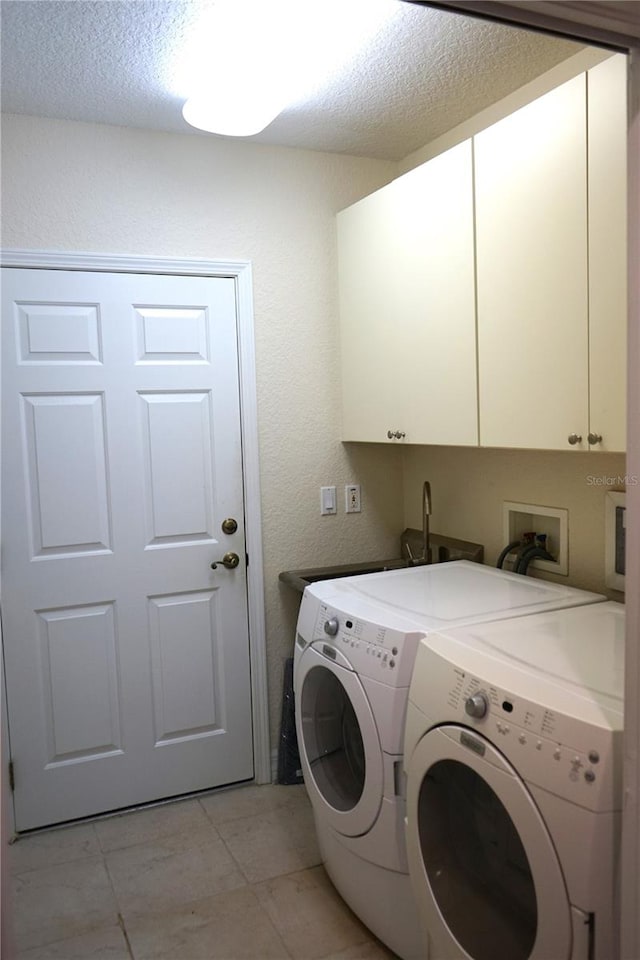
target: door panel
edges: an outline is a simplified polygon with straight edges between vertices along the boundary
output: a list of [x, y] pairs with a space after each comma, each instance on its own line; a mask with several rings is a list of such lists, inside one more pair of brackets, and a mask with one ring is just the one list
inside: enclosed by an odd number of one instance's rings
[[147, 547], [201, 540], [215, 541], [212, 510], [214, 500], [211, 441], [212, 423], [211, 392], [165, 393], [140, 394], [146, 483], [145, 509], [148, 532]]
[[90, 304], [36, 304], [24, 303], [17, 306], [19, 349], [19, 363], [60, 363], [89, 364], [102, 362], [99, 319], [97, 306]]
[[[253, 777], [253, 765], [245, 562], [233, 571], [209, 566], [229, 549], [245, 557], [235, 292], [234, 279], [7, 269], [3, 270], [3, 617], [11, 740], [16, 779], [16, 825], [20, 830]], [[222, 519], [235, 516], [239, 529], [231, 537], [221, 532]]]
[[154, 741], [156, 745], [181, 738], [202, 736], [225, 729], [222, 691], [219, 686], [220, 666], [220, 630], [217, 594], [210, 591], [149, 598], [149, 610], [155, 731]]
[[[48, 741], [48, 766], [72, 757], [78, 759], [101, 753], [121, 750], [120, 713], [120, 688], [117, 663], [114, 604], [97, 605], [38, 612], [38, 620], [45, 715], [50, 721], [47, 727]], [[83, 698], [73, 694], [78, 690], [83, 690]]]
[[[22, 428], [28, 491], [27, 518], [31, 532], [33, 557], [45, 557], [62, 553], [81, 553], [110, 550], [111, 546], [104, 426], [104, 397], [99, 394], [73, 395], [26, 395], [22, 394]], [[68, 470], [70, 460], [74, 465], [73, 471]]]

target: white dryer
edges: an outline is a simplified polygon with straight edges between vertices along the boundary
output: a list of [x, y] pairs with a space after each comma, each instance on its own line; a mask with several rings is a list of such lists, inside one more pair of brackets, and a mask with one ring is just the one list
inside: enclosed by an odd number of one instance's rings
[[623, 706], [624, 606], [611, 602], [467, 627], [431, 636], [420, 644], [410, 691], [405, 746], [407, 781], [407, 840], [412, 884], [428, 934], [431, 960], [610, 960], [617, 955], [616, 888], [622, 796], [621, 782]]
[[420, 640], [430, 632], [465, 623], [490, 620], [605, 600], [599, 595], [516, 575], [465, 560], [314, 583], [304, 591], [298, 620], [294, 662], [296, 728], [303, 771], [325, 866], [336, 888], [361, 920], [401, 958], [425, 958], [426, 948], [410, 884], [404, 834], [405, 798], [402, 752], [409, 685]]

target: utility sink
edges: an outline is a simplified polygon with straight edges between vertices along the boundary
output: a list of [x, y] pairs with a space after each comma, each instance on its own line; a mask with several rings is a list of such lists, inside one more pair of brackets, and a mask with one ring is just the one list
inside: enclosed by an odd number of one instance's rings
[[[279, 574], [279, 579], [302, 593], [308, 584], [318, 581], [380, 572], [421, 565], [423, 561], [411, 563], [407, 558], [407, 543], [413, 556], [420, 556], [422, 549], [422, 532], [408, 527], [401, 536], [400, 549], [401, 554], [399, 558], [348, 564], [344, 564], [296, 570], [284, 571]], [[430, 535], [431, 563], [463, 559], [482, 563], [484, 556], [483, 545], [444, 536], [435, 533]]]

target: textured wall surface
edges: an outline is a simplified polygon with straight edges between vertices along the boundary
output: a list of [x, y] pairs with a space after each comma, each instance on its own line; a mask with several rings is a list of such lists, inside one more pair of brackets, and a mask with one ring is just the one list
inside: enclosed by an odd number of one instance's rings
[[[253, 266], [271, 730], [274, 746], [279, 728], [282, 661], [291, 653], [299, 596], [277, 582], [280, 570], [393, 555], [402, 526], [401, 452], [389, 446], [349, 449], [341, 444], [337, 344], [337, 275], [335, 255], [335, 213], [393, 178], [397, 167], [393, 163], [235, 142], [80, 123], [9, 116], [3, 122], [2, 203], [3, 246], [7, 247], [171, 257], [251, 260]], [[362, 483], [363, 513], [345, 517], [340, 496], [338, 516], [319, 517], [319, 486]]]
[[431, 482], [433, 506], [432, 529], [439, 533], [485, 544], [485, 562], [494, 565], [503, 546], [503, 502], [507, 500], [567, 509], [569, 524], [569, 575], [560, 577], [536, 571], [539, 575], [578, 587], [608, 594], [617, 600], [621, 596], [606, 590], [604, 574], [605, 493], [611, 490], [624, 490], [624, 485], [617, 481], [625, 476], [625, 458], [623, 454], [606, 454], [583, 452], [530, 451], [441, 447], [407, 447], [404, 451], [404, 483], [407, 526], [419, 526], [422, 482], [427, 479]]

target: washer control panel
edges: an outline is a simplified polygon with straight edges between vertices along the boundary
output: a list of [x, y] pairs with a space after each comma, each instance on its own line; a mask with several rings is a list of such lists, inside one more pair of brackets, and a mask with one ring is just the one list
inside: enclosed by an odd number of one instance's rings
[[306, 642], [323, 641], [321, 648], [328, 647], [327, 656], [332, 647], [345, 657], [353, 670], [395, 686], [405, 686], [409, 684], [419, 641], [424, 634], [416, 632], [408, 633], [389, 628], [337, 610], [324, 602], [319, 602], [312, 635]]
[[433, 652], [428, 660], [422, 660], [422, 668], [430, 676], [424, 687], [431, 695], [421, 707], [437, 723], [460, 722], [482, 734], [507, 757], [524, 780], [590, 809], [605, 810], [619, 809], [621, 802], [621, 733], [611, 729], [582, 721], [572, 716], [558, 712], [493, 685], [485, 679], [451, 664]]

